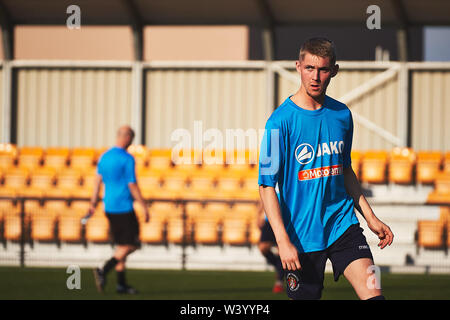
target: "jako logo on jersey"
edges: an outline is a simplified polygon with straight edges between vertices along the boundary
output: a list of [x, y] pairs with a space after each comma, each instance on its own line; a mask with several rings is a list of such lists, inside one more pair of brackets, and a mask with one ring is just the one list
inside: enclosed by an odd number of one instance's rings
[[[333, 141], [328, 143], [327, 142], [319, 143], [317, 149], [317, 157], [320, 157], [326, 154], [330, 155], [335, 154], [343, 154], [344, 142], [342, 141]], [[313, 160], [315, 153], [314, 149], [310, 144], [306, 143], [302, 143], [296, 148], [295, 153], [296, 160], [301, 164], [307, 164]]]
[[314, 151], [313, 147], [309, 144], [307, 143], [303, 143], [298, 146], [295, 151], [295, 156], [297, 161], [301, 164], [306, 164], [312, 161], [314, 157]]

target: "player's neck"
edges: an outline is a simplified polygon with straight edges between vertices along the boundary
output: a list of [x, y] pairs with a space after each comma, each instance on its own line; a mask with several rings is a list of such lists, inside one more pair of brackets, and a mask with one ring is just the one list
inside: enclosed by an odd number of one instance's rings
[[302, 108], [308, 110], [313, 110], [311, 111], [317, 110], [321, 108], [325, 100], [325, 93], [317, 97], [311, 97], [302, 86], [300, 88], [292, 97], [291, 95], [291, 100], [297, 105]]

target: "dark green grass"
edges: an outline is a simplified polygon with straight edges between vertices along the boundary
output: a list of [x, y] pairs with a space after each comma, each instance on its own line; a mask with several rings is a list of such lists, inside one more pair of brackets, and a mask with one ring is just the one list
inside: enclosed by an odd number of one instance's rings
[[[285, 294], [273, 294], [271, 291], [275, 274], [271, 272], [206, 271], [150, 270], [127, 270], [127, 276], [128, 282], [140, 290], [140, 294], [133, 296], [120, 295], [115, 293], [116, 276], [114, 271], [109, 274], [108, 281], [104, 294], [97, 293], [91, 269], [81, 269], [81, 290], [69, 290], [66, 286], [67, 278], [71, 275], [66, 273], [66, 269], [56, 268], [31, 268], [0, 267], [0, 299], [125, 299], [178, 300], [185, 299], [189, 300], [204, 299], [209, 300], [214, 299], [237, 300], [245, 299], [256, 300], [262, 300], [287, 299]], [[450, 275], [421, 275], [391, 274], [383, 273], [381, 277], [384, 295], [389, 299], [450, 299]], [[353, 290], [346, 280], [342, 277], [338, 282], [334, 282], [331, 274], [326, 274], [322, 299], [358, 299]]]

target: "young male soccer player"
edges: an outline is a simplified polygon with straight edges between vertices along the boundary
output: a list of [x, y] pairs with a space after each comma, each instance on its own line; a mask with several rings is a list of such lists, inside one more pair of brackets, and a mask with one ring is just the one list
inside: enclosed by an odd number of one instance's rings
[[276, 245], [276, 241], [275, 236], [262, 206], [262, 203], [259, 209], [258, 224], [261, 230], [260, 241], [259, 239], [258, 248], [263, 256], [265, 257], [266, 261], [270, 264], [275, 268], [276, 278], [272, 291], [274, 293], [280, 293], [284, 291], [283, 286], [284, 276], [284, 272], [281, 261], [279, 255], [272, 252], [272, 247]]
[[[354, 211], [354, 207], [363, 215], [370, 230], [374, 232], [380, 240], [378, 246], [382, 249], [393, 242], [393, 235], [389, 227], [377, 218], [362, 193], [360, 185], [351, 167], [351, 150], [353, 131], [353, 123], [351, 113], [347, 106], [326, 95], [327, 86], [338, 71], [334, 44], [325, 38], [313, 38], [306, 41], [301, 47], [296, 67], [301, 79], [301, 86], [295, 94], [287, 98], [272, 114], [266, 124], [266, 129], [261, 148], [259, 174], [260, 195], [267, 215], [275, 235], [283, 267], [286, 271], [287, 293], [291, 299], [320, 299], [323, 286], [324, 273], [326, 260], [331, 259], [335, 282], [342, 273], [351, 284], [360, 299], [384, 299], [378, 286], [367, 285], [373, 260], [371, 252]], [[280, 203], [274, 189], [277, 182], [280, 193]]]
[[135, 171], [135, 162], [133, 156], [126, 151], [131, 144], [134, 137], [134, 131], [128, 126], [124, 126], [118, 129], [116, 145], [107, 151], [102, 155], [98, 164], [96, 181], [89, 211], [89, 216], [94, 213], [98, 198], [101, 183], [103, 182], [105, 186], [104, 206], [106, 215], [109, 221], [111, 231], [116, 248], [113, 256], [104, 265], [102, 269], [98, 268], [94, 269], [94, 273], [97, 289], [102, 292], [106, 282], [106, 276], [111, 269], [115, 268], [117, 275], [117, 293], [123, 293], [134, 294], [138, 291], [127, 284], [125, 278], [125, 264], [127, 256], [140, 247], [139, 234], [139, 225], [133, 207], [133, 198], [144, 208], [145, 222], [149, 222], [149, 217], [148, 210], [143, 200], [136, 180]]

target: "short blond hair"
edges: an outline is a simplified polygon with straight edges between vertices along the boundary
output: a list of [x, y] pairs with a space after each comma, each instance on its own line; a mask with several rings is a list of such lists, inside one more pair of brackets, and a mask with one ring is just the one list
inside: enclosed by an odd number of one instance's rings
[[314, 37], [316, 38], [311, 38], [305, 41], [302, 45], [299, 51], [299, 60], [302, 61], [306, 53], [308, 53], [324, 58], [330, 58], [331, 65], [335, 65], [336, 61], [336, 51], [334, 43], [332, 41], [322, 37]]

